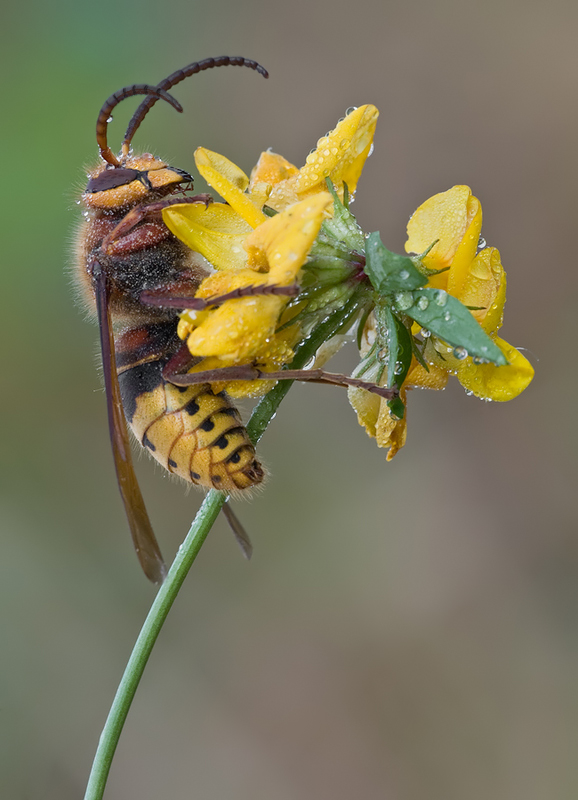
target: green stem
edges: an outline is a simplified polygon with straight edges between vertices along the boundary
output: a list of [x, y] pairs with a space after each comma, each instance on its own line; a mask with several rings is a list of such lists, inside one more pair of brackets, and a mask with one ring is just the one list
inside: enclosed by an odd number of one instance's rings
[[[207, 495], [193, 522], [185, 540], [179, 550], [164, 582], [158, 592], [139, 635], [120, 683], [100, 738], [85, 795], [85, 800], [102, 800], [115, 751], [133, 699], [152, 650], [168, 614], [188, 573], [228, 496], [212, 489]], [[318, 327], [296, 350], [295, 358], [289, 367], [293, 369], [303, 368], [311, 359], [321, 344], [349, 324], [360, 308], [352, 297], [343, 308], [334, 313]], [[255, 409], [247, 426], [249, 436], [255, 444], [260, 439], [290, 387], [293, 381], [279, 381], [271, 391], [263, 397]]]
[[177, 554], [166, 578], [158, 592], [136, 642], [113, 702], [98, 745], [84, 800], [102, 800], [112, 761], [128, 712], [156, 640], [185, 578], [221, 509], [227, 496], [212, 489], [207, 495], [192, 524], [188, 534]]

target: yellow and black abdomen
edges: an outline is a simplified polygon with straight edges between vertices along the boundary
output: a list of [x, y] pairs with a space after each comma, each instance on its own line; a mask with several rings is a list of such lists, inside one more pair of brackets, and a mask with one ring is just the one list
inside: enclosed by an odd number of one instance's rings
[[[169, 358], [166, 349], [161, 355], [164, 325], [150, 325], [139, 330], [146, 335], [148, 347], [125, 350], [117, 360], [120, 387], [127, 422], [138, 440], [164, 468], [192, 483], [209, 488], [214, 488], [233, 494], [260, 484], [264, 477], [264, 470], [256, 457], [255, 450], [242, 423], [238, 412], [224, 392], [214, 393], [208, 383], [179, 388], [163, 377], [162, 371]], [[152, 341], [162, 344], [160, 348], [151, 348]]]

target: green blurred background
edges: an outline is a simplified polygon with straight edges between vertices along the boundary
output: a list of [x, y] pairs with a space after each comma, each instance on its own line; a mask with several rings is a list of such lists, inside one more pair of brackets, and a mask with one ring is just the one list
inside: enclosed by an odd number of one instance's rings
[[[256, 545], [252, 563], [244, 562], [223, 522], [219, 521], [188, 578], [146, 671], [113, 766], [107, 798], [149, 800], [153, 798], [371, 800], [492, 800], [574, 798], [578, 795], [578, 557], [576, 541], [576, 373], [572, 363], [578, 291], [572, 241], [576, 225], [576, 4], [571, 2], [420, 0], [200, 2], [192, 0], [32, 3], [5, 5], [0, 33], [2, 72], [2, 380], [0, 795], [10, 800], [67, 800], [81, 797], [101, 728], [132, 645], [154, 593], [137, 567], [115, 482], [96, 356], [96, 332], [74, 304], [69, 277], [70, 243], [78, 213], [76, 194], [96, 156], [94, 125], [99, 106], [113, 90], [134, 82], [155, 82], [189, 61], [227, 53], [257, 59], [271, 71], [267, 82], [248, 70], [220, 69], [196, 77], [174, 90], [186, 109], [181, 117], [159, 103], [134, 142], [193, 171], [193, 149], [202, 143], [249, 169], [268, 146], [298, 164], [348, 107], [372, 101], [381, 109], [373, 154], [365, 169], [354, 209], [365, 231], [379, 229], [389, 248], [402, 251], [407, 217], [424, 199], [457, 183], [468, 183], [484, 205], [484, 237], [500, 249], [510, 285], [503, 338], [530, 351], [538, 376], [524, 395], [510, 404], [483, 404], [453, 385], [445, 392], [412, 394], [408, 445], [390, 464], [358, 425], [343, 390], [295, 385], [261, 445], [272, 476], [264, 493], [237, 508]], [[175, 553], [201, 497], [172, 482], [146, 458], [136, 465], [154, 524], [167, 557]], [[117, 148], [134, 100], [116, 112], [110, 135]], [[352, 368], [352, 354], [341, 356], [336, 369]]]

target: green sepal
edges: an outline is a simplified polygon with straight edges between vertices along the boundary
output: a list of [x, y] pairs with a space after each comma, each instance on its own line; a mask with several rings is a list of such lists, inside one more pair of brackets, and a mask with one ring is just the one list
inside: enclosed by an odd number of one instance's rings
[[427, 279], [415, 266], [411, 258], [393, 253], [386, 248], [381, 241], [379, 232], [372, 232], [367, 238], [365, 245], [366, 262], [365, 271], [376, 291], [382, 296], [401, 291], [411, 291], [423, 286], [427, 283]]
[[328, 189], [333, 198], [334, 204], [334, 215], [332, 219], [325, 220], [322, 226], [322, 230], [337, 241], [342, 242], [351, 250], [363, 252], [365, 241], [364, 235], [359, 226], [356, 219], [342, 202], [337, 193], [331, 180], [327, 177], [326, 181]]
[[387, 403], [388, 407], [392, 415], [393, 415], [399, 419], [403, 419], [405, 414], [405, 405], [400, 397], [391, 399]]
[[376, 316], [378, 345], [379, 350], [385, 350], [387, 357], [387, 381], [386, 385], [389, 389], [396, 384], [399, 388], [403, 385], [411, 364], [412, 356], [411, 334], [403, 323], [392, 311], [390, 306], [377, 306], [375, 312]]
[[509, 364], [504, 354], [484, 331], [469, 311], [459, 300], [439, 289], [427, 288], [408, 292], [402, 292], [395, 296], [396, 308], [451, 346], [464, 348], [468, 355], [488, 360], [499, 366]]
[[426, 372], [430, 372], [429, 366], [425, 360], [421, 350], [418, 345], [414, 336], [412, 334], [411, 339], [412, 352], [414, 356], [420, 365], [424, 368]]

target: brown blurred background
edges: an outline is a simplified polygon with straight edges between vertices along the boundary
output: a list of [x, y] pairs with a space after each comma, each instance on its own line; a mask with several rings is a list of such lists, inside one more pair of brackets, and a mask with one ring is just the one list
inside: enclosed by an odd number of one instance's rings
[[[350, 105], [374, 102], [381, 110], [373, 154], [366, 167], [354, 209], [365, 231], [379, 229], [389, 248], [402, 251], [407, 217], [424, 199], [457, 183], [468, 183], [484, 205], [484, 238], [500, 249], [510, 284], [503, 338], [529, 350], [538, 375], [527, 392], [511, 404], [483, 404], [453, 385], [445, 392], [411, 395], [408, 447], [390, 464], [358, 425], [343, 390], [295, 386], [260, 447], [273, 475], [263, 495], [236, 508], [255, 540], [254, 560], [244, 563], [223, 522], [219, 522], [190, 574], [146, 671], [113, 766], [107, 798], [387, 800], [567, 800], [578, 795], [578, 556], [576, 540], [576, 269], [574, 259], [577, 116], [576, 46], [578, 7], [570, 2], [357, 1], [151, 2], [31, 2], [6, 6], [0, 32], [2, 71], [2, 380], [0, 794], [8, 800], [70, 800], [81, 797], [107, 708], [154, 593], [137, 567], [116, 487], [95, 354], [97, 333], [74, 305], [66, 267], [77, 212], [75, 191], [96, 156], [94, 125], [99, 106], [113, 90], [134, 82], [155, 82], [191, 60], [227, 53], [257, 59], [270, 70], [270, 81], [232, 67], [198, 76], [174, 90], [186, 109], [181, 117], [159, 103], [134, 142], [193, 171], [193, 150], [199, 143], [224, 154], [248, 170], [268, 146], [299, 164]], [[137, 466], [151, 515], [167, 557], [176, 551], [201, 500], [142, 458]], [[115, 148], [136, 101], [118, 109], [110, 134]], [[354, 354], [344, 355], [336, 368], [351, 369]]]

